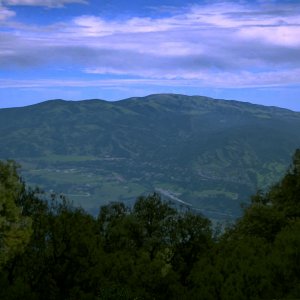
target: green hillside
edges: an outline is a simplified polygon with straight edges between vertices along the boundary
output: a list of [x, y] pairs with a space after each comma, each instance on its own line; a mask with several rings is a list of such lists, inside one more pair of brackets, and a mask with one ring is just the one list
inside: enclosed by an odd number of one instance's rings
[[115, 102], [109, 102], [101, 100], [89, 100], [76, 102], [59, 100], [48, 101], [27, 107], [0, 110], [0, 158], [17, 160], [22, 166], [23, 177], [30, 185], [39, 185], [47, 191], [52, 190], [66, 194], [75, 204], [79, 204], [91, 212], [98, 211], [99, 206], [112, 201], [123, 201], [129, 204], [139, 195], [157, 191], [163, 196], [177, 203], [194, 207], [213, 219], [224, 219], [236, 217], [240, 212], [240, 203], [245, 202], [258, 189], [264, 189], [279, 179], [288, 167], [290, 156], [300, 144], [300, 114], [288, 110], [233, 101], [217, 100], [205, 97], [164, 94], [138, 98], [132, 98]]

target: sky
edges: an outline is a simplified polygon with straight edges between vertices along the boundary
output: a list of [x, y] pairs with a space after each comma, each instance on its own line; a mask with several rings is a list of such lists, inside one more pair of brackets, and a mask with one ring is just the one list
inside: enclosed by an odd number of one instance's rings
[[300, 0], [283, 1], [268, 0], [244, 1], [132, 0], [0, 0], [0, 108], [28, 105], [51, 99], [81, 100], [90, 99], [118, 100], [130, 97], [143, 96], [156, 93], [176, 93], [190, 95], [201, 95], [221, 99], [231, 99], [273, 106], [278, 106], [300, 111]]

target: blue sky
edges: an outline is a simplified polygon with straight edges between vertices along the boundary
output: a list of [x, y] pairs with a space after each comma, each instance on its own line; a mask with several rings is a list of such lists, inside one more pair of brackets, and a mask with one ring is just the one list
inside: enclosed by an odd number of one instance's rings
[[190, 95], [203, 95], [217, 98], [230, 99], [284, 107], [300, 111], [300, 1], [223, 1], [139, 0], [133, 1], [109, 0], [0, 0], [0, 107], [22, 106], [52, 99], [78, 100], [96, 98], [110, 100], [117, 100], [133, 96], [143, 96], [154, 93], [178, 93]]

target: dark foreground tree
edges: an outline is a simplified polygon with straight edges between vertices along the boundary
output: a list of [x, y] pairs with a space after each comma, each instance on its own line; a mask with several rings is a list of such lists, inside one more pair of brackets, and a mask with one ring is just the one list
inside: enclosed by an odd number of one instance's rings
[[24, 249], [29, 240], [30, 236], [32, 232], [31, 227], [31, 222], [30, 218], [23, 216], [21, 207], [17, 207], [17, 200], [21, 195], [25, 185], [22, 182], [20, 177], [17, 172], [17, 166], [13, 161], [3, 162], [0, 161], [0, 268], [11, 258], [18, 253], [21, 253]]
[[244, 214], [236, 223], [217, 238], [212, 238], [213, 234], [209, 220], [191, 211], [186, 212], [178, 211], [162, 200], [158, 194], [138, 198], [134, 206], [130, 209], [121, 203], [112, 203], [102, 207], [97, 218], [91, 216], [81, 209], [72, 207], [64, 197], [47, 197], [38, 191], [27, 190], [21, 181], [14, 163], [0, 163], [0, 255], [1, 259], [0, 272], [0, 299], [42, 299], [46, 300], [105, 299], [206, 299], [300, 299], [300, 293], [300, 162], [300, 151], [296, 151], [292, 166], [282, 180], [266, 193], [258, 193], [252, 197], [252, 204], [244, 210]]

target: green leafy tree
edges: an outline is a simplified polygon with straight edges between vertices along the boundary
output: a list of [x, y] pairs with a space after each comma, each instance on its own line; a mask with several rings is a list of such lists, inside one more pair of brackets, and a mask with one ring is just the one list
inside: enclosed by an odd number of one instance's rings
[[266, 196], [271, 204], [276, 208], [284, 213], [286, 217], [290, 219], [293, 218], [300, 218], [300, 207], [299, 203], [300, 187], [300, 149], [297, 149], [293, 157], [293, 162], [288, 172], [278, 184], [271, 188], [269, 192]]
[[0, 162], [0, 267], [16, 254], [23, 251], [29, 240], [32, 232], [31, 227], [31, 219], [22, 215], [22, 209], [16, 204], [24, 188], [24, 186], [17, 172], [17, 165], [11, 161], [6, 162]]
[[136, 219], [142, 231], [142, 236], [144, 250], [145, 248], [150, 255], [150, 259], [154, 259], [159, 250], [163, 249], [168, 246], [170, 230], [171, 221], [177, 213], [168, 203], [162, 201], [160, 196], [156, 193], [152, 194], [147, 197], [139, 197], [136, 202], [134, 206], [132, 214]]
[[178, 214], [173, 227], [171, 236], [172, 240], [172, 264], [177, 273], [180, 275], [180, 280], [184, 285], [188, 285], [188, 277], [195, 263], [212, 248], [212, 234], [210, 221], [201, 215], [190, 212], [185, 212], [187, 213]]
[[50, 199], [38, 191], [28, 190], [20, 180], [15, 163], [2, 163], [0, 167], [1, 239], [0, 298], [6, 300], [17, 299], [44, 300], [61, 299], [181, 299], [297, 299], [300, 295], [299, 255], [300, 251], [300, 201], [300, 151], [296, 151], [292, 166], [284, 178], [267, 193], [259, 192], [252, 197], [252, 203], [244, 211], [244, 215], [232, 226], [217, 237], [213, 238], [211, 224], [209, 220], [191, 211], [177, 211], [170, 204], [163, 201], [158, 194], [138, 198], [132, 209], [121, 203], [112, 203], [101, 208], [98, 218], [94, 218], [79, 208], [75, 208], [63, 197], [54, 196]]
[[278, 234], [275, 240], [271, 257], [272, 261], [273, 279], [273, 287], [276, 292], [276, 296], [279, 298], [288, 299], [298, 299], [300, 296], [300, 268], [299, 270], [300, 262], [300, 219], [290, 221], [288, 225]]

